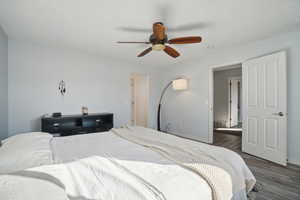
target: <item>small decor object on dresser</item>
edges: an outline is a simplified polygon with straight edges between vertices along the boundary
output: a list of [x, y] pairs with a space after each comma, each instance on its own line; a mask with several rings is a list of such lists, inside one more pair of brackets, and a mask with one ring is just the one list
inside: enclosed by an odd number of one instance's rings
[[88, 115], [88, 107], [83, 106], [81, 110], [83, 115]]
[[100, 114], [78, 115], [63, 115], [60, 117], [46, 116], [42, 117], [42, 132], [47, 132], [52, 134], [55, 136], [66, 136], [80, 134], [84, 134], [98, 132], [102, 132], [109, 131], [112, 127], [113, 129], [113, 114], [111, 113], [98, 113]]
[[59, 112], [55, 112], [57, 113], [53, 113], [52, 116], [53, 117], [61, 117], [63, 115]]

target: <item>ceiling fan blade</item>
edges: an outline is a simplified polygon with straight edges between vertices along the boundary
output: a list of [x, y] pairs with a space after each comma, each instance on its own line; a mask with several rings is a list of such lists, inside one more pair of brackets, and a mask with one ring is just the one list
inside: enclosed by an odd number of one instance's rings
[[126, 43], [130, 43], [139, 44], [139, 43], [144, 44], [150, 44], [150, 42], [125, 42], [119, 41], [116, 43], [122, 43], [122, 44]]
[[141, 57], [147, 54], [152, 51], [152, 47], [149, 48], [145, 50], [136, 57]]
[[128, 32], [141, 33], [148, 33], [150, 34], [153, 30], [150, 28], [133, 27], [119, 27], [115, 29], [118, 30], [124, 31]]
[[196, 43], [200, 43], [202, 40], [202, 38], [198, 36], [192, 36], [190, 37], [183, 37], [171, 39], [167, 42], [170, 44], [185, 44]]
[[153, 26], [153, 31], [155, 38], [159, 40], [163, 40], [165, 37], [165, 28], [163, 24], [159, 22], [158, 23], [154, 23]]
[[165, 46], [165, 47], [164, 51], [169, 55], [174, 58], [178, 57], [179, 55], [180, 57], [180, 53], [178, 52], [173, 48], [169, 46]]
[[210, 27], [211, 25], [210, 23], [198, 22], [194, 22], [196, 23], [191, 23], [182, 25], [174, 26], [169, 26], [168, 24], [167, 28], [168, 26], [168, 32], [174, 32], [187, 31], [203, 29]]

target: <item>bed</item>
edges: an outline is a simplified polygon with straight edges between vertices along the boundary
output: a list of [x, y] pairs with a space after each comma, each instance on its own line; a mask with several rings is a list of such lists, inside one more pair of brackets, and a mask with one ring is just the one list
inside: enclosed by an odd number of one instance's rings
[[15, 200], [27, 199], [31, 200], [44, 199], [94, 200], [99, 199], [112, 200], [133, 200], [137, 199], [170, 200], [222, 200], [228, 199], [239, 200], [247, 199], [247, 195], [255, 185], [255, 178], [243, 160], [238, 154], [223, 148], [184, 139], [147, 128], [137, 127], [124, 127], [119, 129], [113, 129], [109, 132], [63, 137], [53, 137], [49, 134], [43, 133], [35, 133], [21, 134], [5, 140], [0, 150], [0, 199]]

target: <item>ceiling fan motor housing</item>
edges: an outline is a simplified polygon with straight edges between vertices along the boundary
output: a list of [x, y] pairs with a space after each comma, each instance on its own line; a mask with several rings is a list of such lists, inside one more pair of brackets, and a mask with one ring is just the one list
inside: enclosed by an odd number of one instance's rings
[[150, 43], [154, 45], [157, 44], [163, 44], [167, 43], [168, 39], [167, 35], [165, 33], [165, 36], [163, 40], [159, 40], [154, 36], [156, 35], [152, 34], [149, 39]]

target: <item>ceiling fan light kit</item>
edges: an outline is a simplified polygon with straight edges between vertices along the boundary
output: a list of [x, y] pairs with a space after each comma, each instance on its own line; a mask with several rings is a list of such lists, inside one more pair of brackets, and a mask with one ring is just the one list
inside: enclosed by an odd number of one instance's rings
[[152, 47], [148, 48], [138, 55], [138, 57], [141, 57], [149, 53], [153, 50], [158, 51], [162, 51], [162, 50], [170, 56], [174, 58], [177, 58], [181, 54], [178, 52], [173, 48], [165, 44], [185, 44], [200, 43], [203, 39], [199, 36], [183, 37], [175, 38], [168, 40], [168, 38], [166, 34], [165, 35], [166, 29], [162, 22], [157, 22], [153, 24], [153, 33], [150, 37], [148, 42], [117, 42], [120, 43], [135, 43], [152, 44]]
[[165, 49], [165, 45], [161, 44], [155, 44], [153, 45], [152, 46], [152, 50], [160, 51]]

